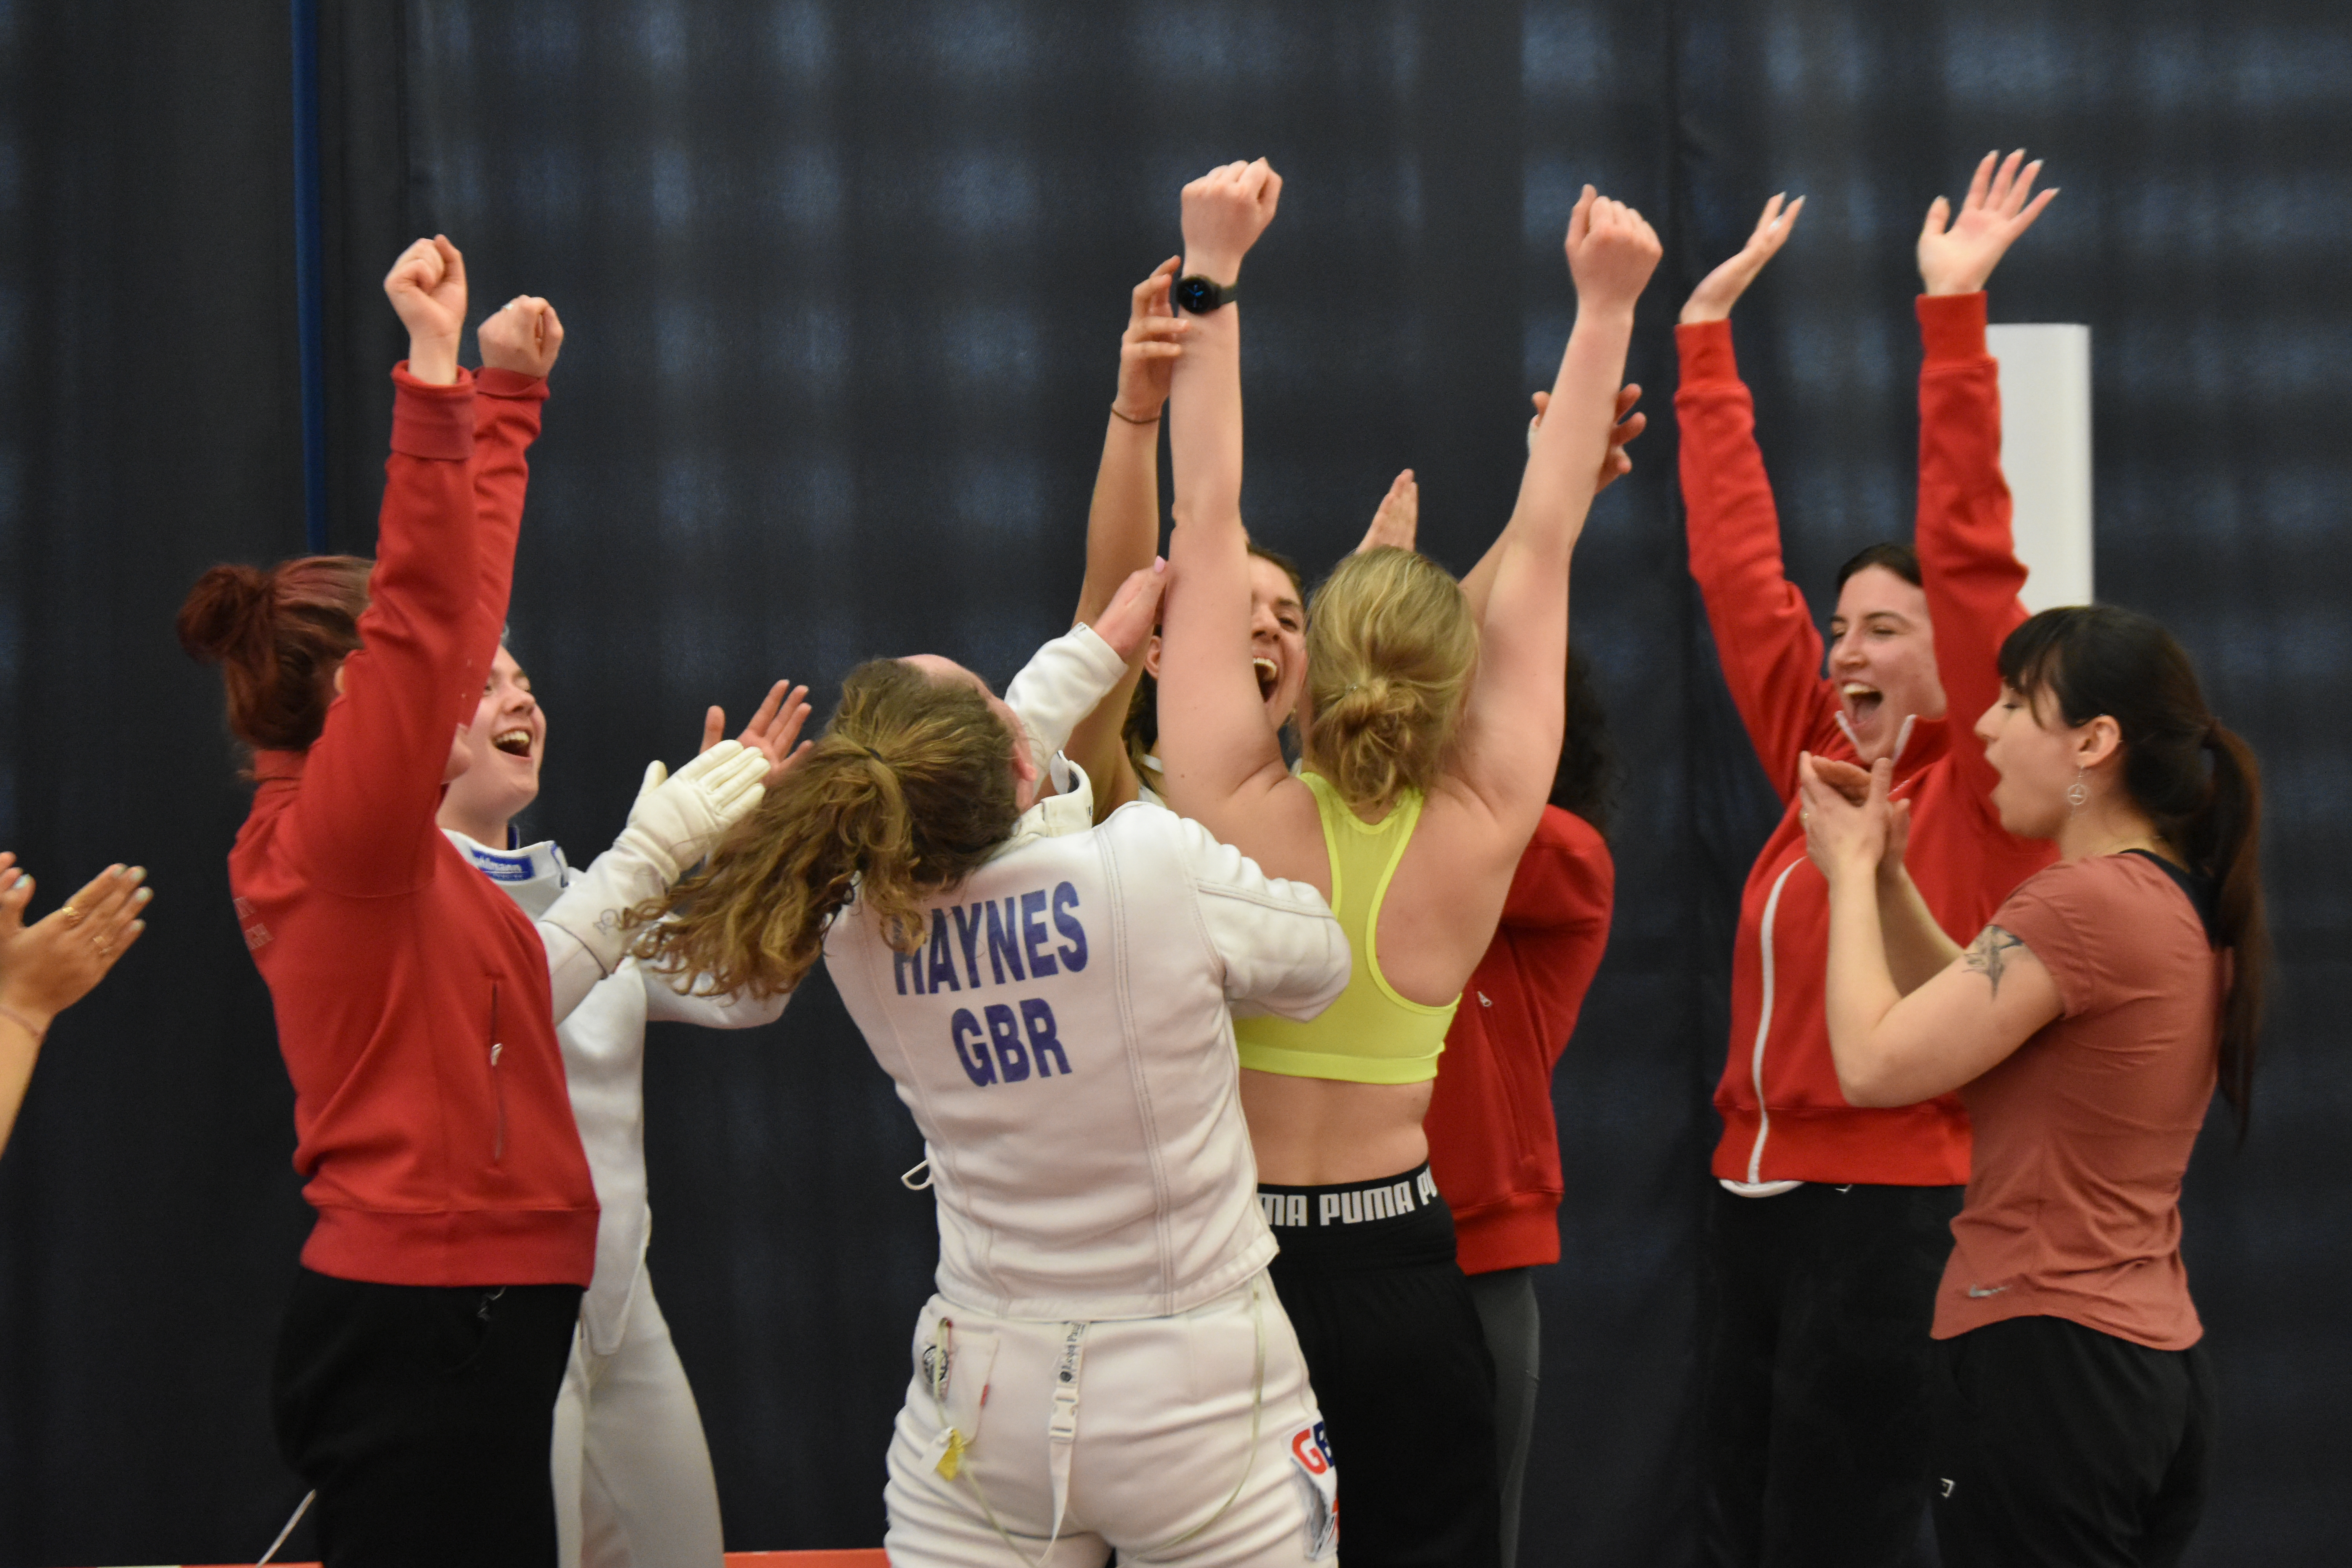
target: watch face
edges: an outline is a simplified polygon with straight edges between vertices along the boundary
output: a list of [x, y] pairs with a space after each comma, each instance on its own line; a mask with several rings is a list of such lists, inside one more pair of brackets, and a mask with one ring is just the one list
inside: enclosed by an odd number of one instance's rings
[[1218, 287], [1204, 277], [1194, 275], [1181, 279], [1175, 286], [1175, 301], [1179, 308], [1190, 313], [1204, 314], [1216, 309], [1223, 302]]

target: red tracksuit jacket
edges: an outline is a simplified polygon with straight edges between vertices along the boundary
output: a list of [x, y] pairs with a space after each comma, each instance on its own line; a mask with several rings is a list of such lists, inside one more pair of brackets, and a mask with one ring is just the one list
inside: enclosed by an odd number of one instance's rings
[[1605, 947], [1613, 905], [1613, 862], [1597, 829], [1569, 812], [1549, 805], [1515, 874], [1496, 936], [1467, 984], [1448, 1035], [1425, 1123], [1433, 1174], [1454, 1214], [1460, 1267], [1470, 1274], [1558, 1261], [1561, 1250], [1557, 1217], [1564, 1183], [1549, 1082]]
[[[1730, 1053], [1715, 1100], [1726, 1126], [1711, 1166], [1720, 1179], [1925, 1185], [1961, 1184], [1969, 1178], [1969, 1126], [1956, 1096], [1900, 1109], [1855, 1109], [1842, 1097], [1830, 1054], [1823, 1005], [1828, 923], [1827, 883], [1807, 858], [1796, 807], [1799, 752], [1857, 762], [1837, 722], [1836, 686], [1823, 676], [1823, 642], [1801, 593], [1783, 576], [1776, 510], [1754, 436], [1752, 398], [1737, 375], [1727, 321], [1677, 327], [1682, 377], [1675, 402], [1691, 570], [1702, 591], [1721, 666], [1757, 752], [1784, 803], [1784, 816], [1754, 865], [1743, 893], [1734, 958]], [[1925, 352], [1919, 387], [1920, 444], [1916, 538], [1948, 717], [1919, 721], [1895, 769], [1895, 794], [1914, 800], [1906, 863], [1939, 924], [1956, 942], [1969, 942], [2018, 882], [2055, 858], [2052, 845], [2016, 838], [2000, 828], [1989, 797], [1997, 778], [1972, 731], [1998, 693], [1997, 648], [2026, 614], [2017, 596], [2027, 574], [2013, 554], [2010, 496], [2000, 470], [1998, 365], [1986, 351], [1984, 294], [1917, 300]]]
[[495, 370], [439, 388], [412, 379], [397, 368], [395, 415], [370, 605], [320, 737], [306, 752], [257, 752], [255, 805], [229, 856], [230, 883], [249, 949], [272, 994], [282, 1053], [296, 1091], [297, 1167], [318, 1220], [301, 1255], [306, 1268], [338, 1278], [402, 1285], [588, 1284], [593, 1268], [598, 1205], [567, 1096], [542, 944], [530, 918], [454, 847], [435, 824], [454, 726], [470, 719], [502, 629], [527, 477], [524, 451], [538, 431], [544, 382]]

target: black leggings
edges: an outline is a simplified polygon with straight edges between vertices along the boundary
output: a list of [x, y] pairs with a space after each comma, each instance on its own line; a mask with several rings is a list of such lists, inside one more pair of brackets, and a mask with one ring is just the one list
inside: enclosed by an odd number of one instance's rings
[[319, 1496], [313, 1511], [321, 1555], [329, 1568], [554, 1564], [558, 1554], [550, 1465], [553, 1409], [569, 1356], [583, 1289], [572, 1285], [436, 1288], [354, 1282], [301, 1270], [281, 1331], [273, 1383], [273, 1413], [281, 1453]]
[[1929, 1387], [1935, 1416], [1930, 1447], [1933, 1510], [1944, 1568], [2169, 1568], [2182, 1558], [2205, 1504], [2215, 1410], [2214, 1383], [2201, 1345], [2179, 1352], [2150, 1349], [2058, 1317], [2028, 1316], [1993, 1323], [1935, 1343]]
[[1540, 1316], [1530, 1267], [1518, 1267], [1468, 1276], [1467, 1284], [1479, 1316], [1496, 1373], [1496, 1436], [1501, 1491], [1501, 1568], [1515, 1568], [1521, 1518], [1526, 1465], [1529, 1450], [1540, 1379]]
[[1775, 1196], [1750, 1199], [1714, 1187], [1711, 1196], [1712, 1323], [1702, 1397], [1703, 1559], [1716, 1568], [1897, 1568], [1926, 1544], [1927, 1424], [1927, 1370], [1934, 1297], [1951, 1245], [1948, 1224], [1961, 1204], [1961, 1188], [1808, 1184]]
[[1457, 1263], [1451, 1215], [1423, 1168], [1394, 1178], [1320, 1187], [1260, 1187], [1282, 1249], [1269, 1271], [1299, 1341], [1331, 1444], [1338, 1474], [1341, 1561], [1351, 1568], [1496, 1568], [1500, 1545], [1494, 1372], [1475, 1308]]

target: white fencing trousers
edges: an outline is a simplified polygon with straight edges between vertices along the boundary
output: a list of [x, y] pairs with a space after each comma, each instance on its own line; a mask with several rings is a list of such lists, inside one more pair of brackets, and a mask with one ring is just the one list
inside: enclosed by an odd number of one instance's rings
[[551, 1460], [561, 1568], [723, 1568], [723, 1544], [718, 1496], [698, 1410], [645, 1268], [639, 1268], [633, 1287], [622, 1342], [610, 1356], [589, 1351], [584, 1332], [577, 1332], [555, 1410]]
[[1271, 1284], [1262, 1272], [1195, 1310], [1170, 1317], [1070, 1323], [999, 1319], [931, 1298], [916, 1325], [913, 1375], [888, 1454], [887, 1548], [894, 1568], [1100, 1568], [1115, 1547], [1122, 1565], [1181, 1564], [1188, 1568], [1297, 1568], [1337, 1562], [1331, 1506], [1336, 1481], [1302, 1355]]

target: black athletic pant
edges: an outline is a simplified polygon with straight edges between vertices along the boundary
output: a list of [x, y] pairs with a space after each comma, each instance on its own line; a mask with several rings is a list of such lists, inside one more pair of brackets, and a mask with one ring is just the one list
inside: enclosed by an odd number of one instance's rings
[[1496, 1395], [1496, 1439], [1501, 1497], [1500, 1563], [1503, 1568], [1515, 1568], [1523, 1500], [1525, 1469], [1530, 1445], [1540, 1378], [1540, 1318], [1530, 1267], [1520, 1267], [1466, 1276], [1467, 1283], [1495, 1367]]
[[550, 1465], [553, 1408], [569, 1357], [583, 1289], [570, 1285], [429, 1288], [352, 1281], [300, 1271], [281, 1331], [273, 1382], [273, 1414], [281, 1453], [318, 1495], [312, 1515], [327, 1568], [415, 1568], [422, 1564], [515, 1568], [556, 1563], [557, 1543]]
[[1944, 1568], [2168, 1568], [2181, 1560], [2205, 1502], [2215, 1414], [2214, 1384], [2201, 1344], [2182, 1352], [2153, 1350], [2060, 1318], [2034, 1316], [2000, 1321], [1937, 1343], [1931, 1360], [1933, 1508]]
[[1922, 1535], [1927, 1499], [1927, 1364], [1934, 1298], [1950, 1247], [1949, 1223], [1960, 1205], [1962, 1188], [1807, 1184], [1772, 1197], [1745, 1198], [1714, 1186], [1710, 1219], [1712, 1320], [1703, 1390], [1704, 1549], [1716, 1568], [1895, 1568], [1910, 1561]]
[[1467, 1286], [1458, 1266], [1451, 1215], [1423, 1168], [1382, 1181], [1305, 1188], [1261, 1185], [1260, 1192], [1282, 1249], [1269, 1271], [1301, 1345], [1337, 1467], [1341, 1560], [1349, 1568], [1496, 1568], [1499, 1528], [1494, 1370]]

